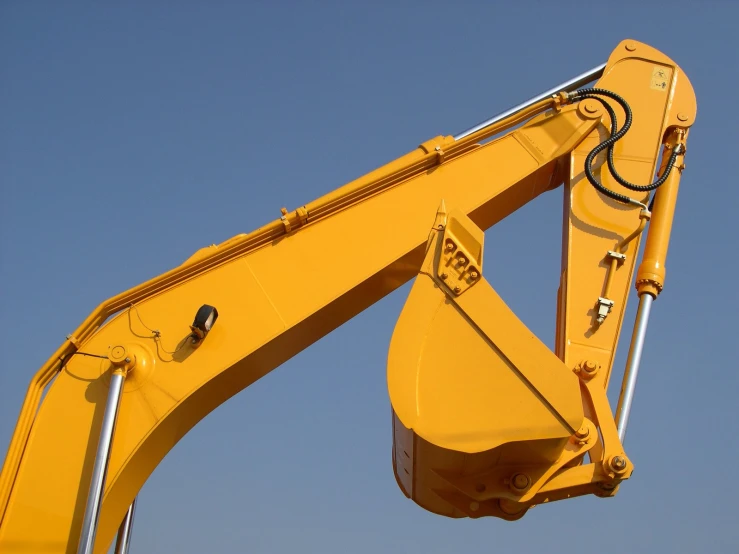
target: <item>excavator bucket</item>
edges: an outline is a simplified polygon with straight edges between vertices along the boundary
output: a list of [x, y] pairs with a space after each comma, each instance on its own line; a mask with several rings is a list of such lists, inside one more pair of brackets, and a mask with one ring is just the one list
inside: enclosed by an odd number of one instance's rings
[[581, 437], [592, 424], [584, 416], [579, 378], [515, 316], [482, 275], [483, 233], [461, 210], [447, 213], [443, 201], [429, 238], [425, 259], [394, 330], [388, 355], [388, 388], [393, 411], [393, 466], [399, 486], [406, 495], [431, 512], [452, 517], [495, 516], [511, 520], [523, 516], [537, 490], [559, 469], [578, 460], [595, 442], [573, 440], [579, 432]]

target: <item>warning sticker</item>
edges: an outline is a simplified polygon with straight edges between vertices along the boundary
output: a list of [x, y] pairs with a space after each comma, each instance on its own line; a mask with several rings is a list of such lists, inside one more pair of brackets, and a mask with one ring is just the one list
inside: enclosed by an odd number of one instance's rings
[[650, 87], [653, 89], [666, 91], [668, 89], [668, 85], [671, 75], [671, 71], [670, 69], [658, 66], [655, 66], [652, 73]]

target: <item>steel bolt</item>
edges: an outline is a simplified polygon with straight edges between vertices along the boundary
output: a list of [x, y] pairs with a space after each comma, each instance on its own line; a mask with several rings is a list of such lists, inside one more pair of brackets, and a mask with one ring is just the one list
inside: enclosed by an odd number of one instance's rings
[[597, 370], [598, 366], [595, 362], [590, 360], [586, 360], [583, 364], [582, 369], [588, 373], [593, 373]]
[[584, 105], [584, 110], [589, 113], [593, 113], [597, 112], [598, 108], [597, 107], [593, 102], [587, 101], [586, 101]]
[[443, 281], [444, 280], [448, 278], [448, 274], [446, 273], [441, 273], [440, 277]]
[[126, 357], [125, 360], [126, 363], [130, 363], [131, 361], [130, 357]]
[[520, 490], [524, 490], [528, 486], [530, 481], [528, 476], [524, 474], [519, 473], [514, 476], [512, 481], [513, 487]]
[[632, 42], [627, 42], [625, 45], [626, 50], [628, 51], [632, 51], [632, 52], [636, 50], [636, 45]]
[[613, 469], [619, 471], [619, 470], [623, 470], [626, 466], [626, 461], [623, 457], [619, 456], [614, 456], [611, 461], [611, 465]]
[[458, 260], [461, 265], [463, 265], [467, 263], [467, 259], [466, 258], [462, 256], [463, 257], [459, 257]]
[[454, 248], [454, 244], [450, 242], [448, 244], [447, 242], [446, 249], [448, 251], [452, 251]]
[[474, 280], [478, 278], [479, 276], [478, 272], [474, 271], [473, 270], [470, 274], [470, 278]]
[[455, 287], [453, 288], [455, 289], [453, 289], [455, 293], [459, 294], [461, 291], [461, 287], [457, 286]]
[[679, 120], [685, 122], [689, 119], [687, 114], [681, 112], [677, 114], [678, 121]]
[[589, 436], [589, 428], [587, 427], [582, 427], [575, 433], [576, 437], [581, 439], [585, 438]]

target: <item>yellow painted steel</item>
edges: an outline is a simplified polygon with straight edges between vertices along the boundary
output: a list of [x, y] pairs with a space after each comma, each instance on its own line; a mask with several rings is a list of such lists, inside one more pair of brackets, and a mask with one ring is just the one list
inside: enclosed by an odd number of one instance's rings
[[[434, 230], [420, 276], [415, 282], [397, 325], [390, 347], [388, 363], [388, 384], [391, 403], [398, 418], [423, 439], [445, 449], [468, 453], [488, 451], [505, 443], [531, 439], [567, 439], [584, 423], [577, 376], [568, 368], [516, 318], [484, 278], [479, 277], [464, 291], [457, 283], [470, 278], [454, 277], [454, 268], [470, 266], [470, 251], [482, 252], [482, 232], [462, 213], [452, 212], [441, 230]], [[474, 259], [475, 274], [481, 269], [481, 255]], [[446, 251], [451, 259], [444, 260]]]
[[[135, 495], [164, 456], [194, 425], [223, 402], [404, 283], [417, 278], [390, 347], [388, 387], [396, 416], [393, 423], [393, 463], [400, 488], [427, 510], [453, 517], [491, 515], [508, 519], [520, 518], [530, 505], [582, 494], [611, 495], [633, 469], [621, 447], [605, 393], [641, 236], [634, 237], [610, 280], [614, 309], [601, 326], [593, 326], [595, 304], [603, 289], [609, 264], [605, 255], [641, 225], [638, 210], [610, 201], [584, 179], [583, 159], [607, 132], [608, 116], [565, 102], [561, 94], [456, 142], [449, 136], [435, 137], [402, 157], [253, 232], [201, 250], [176, 269], [102, 303], [32, 379], [0, 477], [0, 552], [71, 552], [76, 550], [111, 372], [109, 349], [120, 346], [135, 357], [123, 387], [94, 552], [105, 552]], [[493, 290], [494, 277], [482, 278], [482, 231], [564, 181], [563, 265], [558, 303], [556, 352], [551, 352], [519, 322]], [[597, 86], [618, 92], [633, 107], [634, 126], [616, 146], [616, 165], [623, 176], [640, 184], [652, 181], [662, 143], [675, 127], [686, 130], [695, 119], [695, 99], [689, 81], [675, 63], [647, 45], [628, 40], [616, 47]], [[442, 271], [432, 272], [438, 237], [456, 241], [474, 268], [447, 274], [458, 280], [460, 292], [443, 284]], [[189, 341], [191, 319], [203, 303], [218, 308], [217, 324], [198, 346]], [[625, 192], [602, 167], [595, 172], [610, 189]], [[654, 251], [663, 266], [669, 224]], [[674, 199], [658, 195], [658, 205], [671, 217]]]
[[[642, 232], [650, 213], [607, 198], [590, 185], [583, 172], [585, 156], [606, 137], [607, 128], [600, 126], [575, 146], [566, 167], [562, 272], [558, 308], [557, 355], [555, 359], [504, 305], [484, 278], [468, 289], [448, 284], [454, 275], [445, 261], [446, 239], [430, 239], [427, 258], [398, 322], [390, 350], [388, 380], [394, 411], [394, 467], [399, 487], [425, 509], [452, 517], [493, 516], [517, 520], [534, 504], [583, 494], [612, 495], [633, 468], [620, 443], [606, 392]], [[634, 115], [631, 129], [615, 148], [615, 166], [625, 179], [640, 184], [652, 182], [663, 141], [667, 152], [685, 135], [685, 125], [695, 118], [695, 100], [688, 81], [673, 62], [646, 45], [627, 40], [615, 50], [597, 87], [612, 90], [628, 100]], [[654, 224], [637, 282], [640, 292], [656, 283], [664, 263], [683, 156], [656, 196]], [[595, 174], [607, 188], [626, 195], [635, 194], [617, 183], [602, 164]], [[604, 110], [588, 99], [579, 106], [581, 116], [601, 120]], [[605, 295], [615, 304], [603, 322], [598, 322], [598, 300]], [[551, 114], [532, 118], [522, 134], [539, 151], [541, 137], [531, 138], [528, 131]], [[455, 220], [466, 228], [468, 237], [481, 235], [462, 215]], [[617, 103], [609, 101], [622, 123], [626, 115]], [[655, 86], [654, 75], [664, 75], [665, 88]], [[588, 451], [591, 469], [579, 470]], [[546, 485], [556, 475], [563, 489]], [[620, 263], [609, 252], [627, 255]], [[641, 193], [636, 199], [648, 203], [648, 193]], [[526, 486], [514, 487], [517, 478]], [[564, 479], [571, 471], [575, 479]]]
[[[665, 264], [679, 185], [680, 175], [684, 168], [684, 150], [678, 156], [675, 164], [676, 168], [668, 177], [655, 196], [653, 221], [645, 248], [643, 259], [636, 277], [637, 288], [639, 295], [648, 293], [655, 297], [662, 291], [666, 274]], [[663, 160], [663, 167], [669, 156], [670, 151], [678, 145], [684, 146], [687, 134], [683, 129], [677, 129], [665, 147], [665, 153]]]

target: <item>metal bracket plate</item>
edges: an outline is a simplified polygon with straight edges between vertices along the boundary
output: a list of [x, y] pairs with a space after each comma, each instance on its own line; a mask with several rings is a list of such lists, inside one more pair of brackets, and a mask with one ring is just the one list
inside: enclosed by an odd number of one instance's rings
[[482, 267], [482, 238], [472, 234], [460, 220], [452, 216], [445, 228], [442, 240], [436, 274], [437, 278], [456, 296], [462, 294], [481, 279]]

